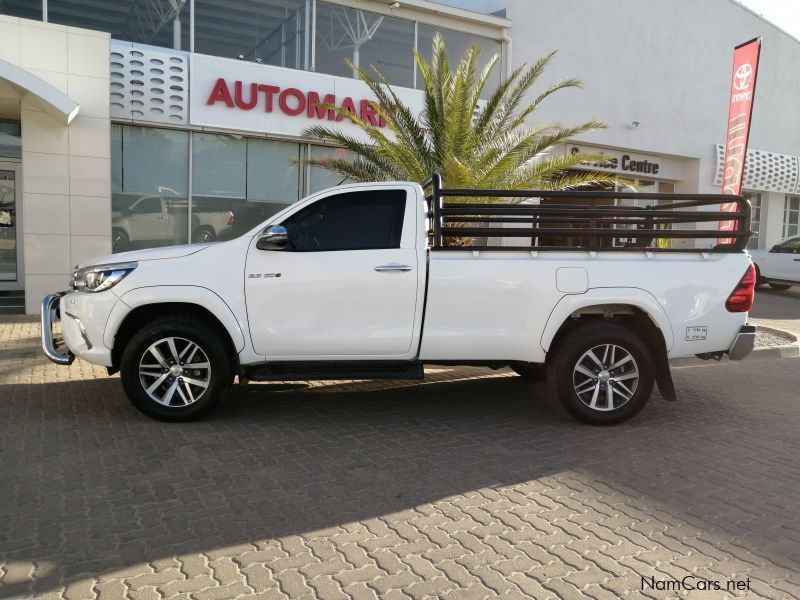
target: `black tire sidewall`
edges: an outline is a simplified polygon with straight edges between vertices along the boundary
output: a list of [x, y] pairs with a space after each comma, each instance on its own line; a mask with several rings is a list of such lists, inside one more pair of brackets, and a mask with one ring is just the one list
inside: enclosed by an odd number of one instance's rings
[[[217, 406], [233, 378], [233, 361], [221, 332], [198, 319], [178, 316], [160, 318], [146, 325], [132, 337], [125, 347], [120, 363], [120, 377], [127, 396], [136, 408], [149, 417], [163, 421], [190, 421], [199, 419], [209, 413]], [[167, 337], [180, 337], [198, 343], [208, 358], [211, 366], [211, 383], [201, 398], [188, 406], [178, 407], [169, 407], [162, 405], [151, 399], [141, 384], [139, 377], [139, 362], [143, 354], [152, 343]]]
[[202, 242], [203, 243], [209, 243], [215, 240], [216, 236], [214, 231], [211, 227], [205, 226], [200, 226], [194, 230], [192, 238], [192, 243], [201, 243], [201, 241], [200, 238], [203, 234], [208, 234], [209, 238], [206, 242]]
[[[655, 369], [653, 359], [647, 347], [640, 337], [624, 326], [609, 323], [595, 324], [588, 323], [569, 332], [559, 343], [556, 349], [556, 357], [549, 370], [551, 384], [561, 405], [569, 414], [582, 421], [597, 425], [610, 425], [620, 423], [633, 417], [643, 408], [651, 396], [655, 380]], [[633, 397], [622, 406], [611, 411], [599, 411], [590, 408], [580, 400], [574, 390], [573, 375], [575, 365], [580, 357], [591, 348], [602, 344], [614, 344], [623, 348], [631, 354], [636, 362], [639, 372], [639, 382]]]

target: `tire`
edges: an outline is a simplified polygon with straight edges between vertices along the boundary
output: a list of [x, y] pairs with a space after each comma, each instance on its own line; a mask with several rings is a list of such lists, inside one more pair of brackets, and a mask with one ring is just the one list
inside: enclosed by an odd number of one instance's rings
[[531, 381], [542, 381], [546, 379], [546, 372], [544, 366], [542, 365], [531, 363], [519, 362], [508, 365], [512, 370], [520, 376]]
[[112, 228], [112, 250], [114, 254], [128, 250], [130, 246], [130, 242], [128, 234], [122, 228]]
[[[589, 322], [570, 331], [558, 343], [552, 360], [548, 365], [548, 379], [562, 407], [575, 418], [587, 423], [597, 425], [612, 425], [628, 420], [638, 413], [651, 397], [655, 379], [655, 370], [653, 358], [643, 340], [626, 327], [613, 323], [596, 323]], [[614, 370], [600, 367], [589, 355], [590, 351], [606, 367], [625, 361]], [[610, 386], [611, 408], [608, 407]], [[589, 371], [593, 378], [586, 376]]]
[[200, 226], [193, 231], [192, 238], [192, 243], [209, 243], [214, 241], [216, 237], [214, 230], [208, 226]]
[[785, 291], [791, 288], [791, 285], [782, 284], [770, 283], [769, 282], [769, 286], [773, 289], [777, 291]]
[[764, 285], [766, 282], [762, 276], [759, 268], [756, 264], [755, 266], [756, 278], [756, 282], [755, 286], [758, 287]]
[[[121, 381], [127, 396], [136, 408], [149, 417], [162, 421], [190, 421], [199, 419], [209, 413], [217, 406], [233, 380], [234, 362], [229, 349], [222, 336], [226, 334], [201, 319], [177, 315], [169, 315], [157, 319], [145, 325], [133, 336], [124, 349], [120, 364]], [[185, 371], [177, 359], [190, 360], [199, 368]], [[174, 345], [174, 351], [170, 345], [170, 339]]]

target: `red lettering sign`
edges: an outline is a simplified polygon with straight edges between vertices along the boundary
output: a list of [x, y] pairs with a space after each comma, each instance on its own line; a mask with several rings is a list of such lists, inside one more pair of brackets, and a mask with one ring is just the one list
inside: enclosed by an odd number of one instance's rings
[[210, 106], [220, 103], [231, 109], [250, 110], [256, 108], [263, 99], [264, 112], [270, 113], [274, 111], [276, 98], [279, 111], [290, 117], [304, 116], [313, 119], [340, 121], [344, 120], [344, 116], [322, 105], [332, 105], [361, 119], [371, 126], [386, 127], [386, 122], [379, 114], [371, 100], [359, 99], [358, 106], [352, 97], [346, 97], [338, 102], [335, 94], [325, 94], [322, 98], [317, 91], [304, 92], [296, 88], [282, 88], [274, 85], [254, 83], [245, 83], [238, 80], [233, 82], [233, 96], [228, 83], [224, 78], [217, 78], [206, 103]]
[[[747, 149], [761, 42], [759, 37], [735, 48], [727, 127], [722, 192], [724, 194], [737, 195], [741, 193], [742, 181]], [[733, 231], [736, 221], [722, 221], [719, 225], [720, 231]], [[737, 203], [722, 204], [721, 210], [727, 212], [736, 211]], [[731, 239], [718, 239], [718, 243], [731, 243]]]

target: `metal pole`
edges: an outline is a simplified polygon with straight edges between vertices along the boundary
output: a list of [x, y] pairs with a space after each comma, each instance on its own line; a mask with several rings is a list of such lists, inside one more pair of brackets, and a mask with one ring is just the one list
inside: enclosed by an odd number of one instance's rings
[[189, 48], [190, 52], [194, 52], [195, 46], [195, 4], [194, 0], [190, 0], [190, 33]]
[[431, 205], [433, 224], [433, 248], [441, 248], [443, 244], [441, 229], [442, 229], [441, 214], [442, 203], [441, 188], [441, 178], [439, 173], [434, 172], [431, 177], [432, 185], [432, 196]]

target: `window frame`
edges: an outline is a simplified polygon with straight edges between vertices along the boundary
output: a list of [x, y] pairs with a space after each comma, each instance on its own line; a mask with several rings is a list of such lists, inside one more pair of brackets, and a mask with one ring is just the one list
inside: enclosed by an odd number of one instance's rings
[[[782, 228], [782, 239], [793, 238], [800, 235], [800, 195], [787, 194], [785, 197]], [[795, 223], [790, 223], [790, 217], [792, 214], [796, 214], [797, 218]], [[792, 203], [795, 200], [797, 204], [797, 208], [792, 207]]]
[[308, 203], [280, 219], [276, 224], [286, 226], [287, 222], [303, 213], [339, 197], [361, 195], [366, 196], [383, 192], [387, 194], [399, 192], [403, 194], [402, 205], [393, 209], [399, 213], [399, 229], [396, 233], [396, 246], [393, 236], [391, 245], [385, 245], [358, 247], [336, 247], [313, 249], [291, 249], [286, 251], [301, 253], [369, 251], [380, 250], [391, 250], [403, 248], [404, 234], [407, 228], [410, 199], [408, 190], [401, 186], [384, 186], [383, 189], [351, 189], [329, 193]]

